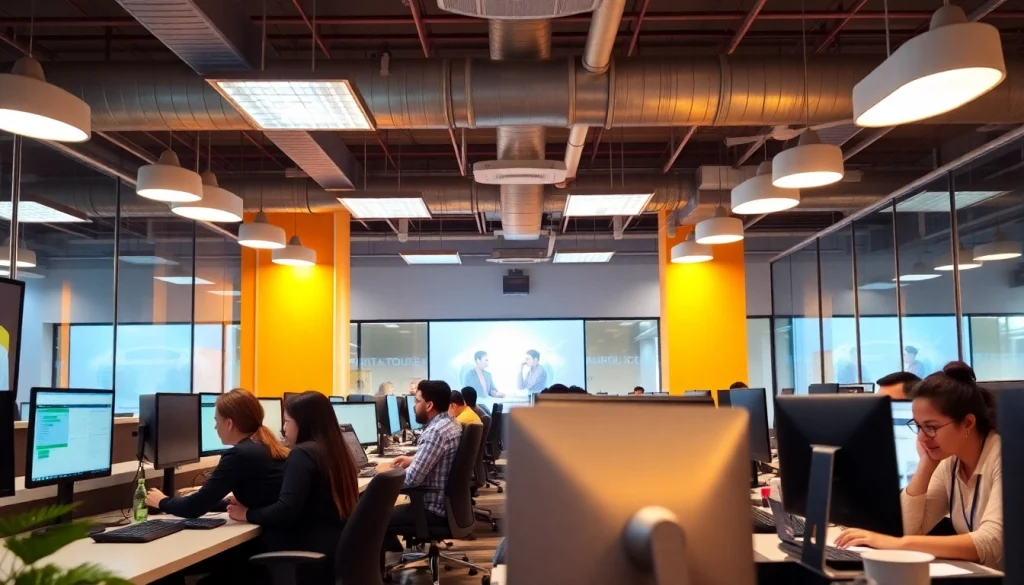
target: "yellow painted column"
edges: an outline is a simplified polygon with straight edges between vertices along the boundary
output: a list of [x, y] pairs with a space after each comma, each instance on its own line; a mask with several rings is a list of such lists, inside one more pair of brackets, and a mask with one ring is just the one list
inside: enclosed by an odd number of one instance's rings
[[660, 336], [662, 391], [679, 394], [686, 390], [712, 390], [727, 389], [735, 381], [746, 382], [748, 374], [744, 253], [743, 242], [713, 246], [714, 261], [693, 264], [672, 264], [670, 249], [685, 238], [693, 226], [678, 226], [675, 239], [667, 237], [667, 212], [659, 212], [659, 266], [661, 305]]
[[286, 392], [314, 390], [327, 394], [342, 393], [347, 388], [349, 328], [349, 218], [346, 211], [333, 214], [272, 214], [268, 216], [270, 223], [283, 227], [290, 237], [297, 231], [304, 245], [317, 251], [317, 265], [310, 267], [293, 267], [273, 264], [271, 251], [243, 248], [242, 259], [241, 318], [241, 380], [243, 387], [253, 390], [258, 396], [279, 396]]

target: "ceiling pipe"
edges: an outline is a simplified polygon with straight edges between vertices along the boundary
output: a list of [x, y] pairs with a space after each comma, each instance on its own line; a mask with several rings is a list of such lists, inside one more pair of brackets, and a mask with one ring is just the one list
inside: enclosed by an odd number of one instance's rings
[[[603, 75], [607, 74], [607, 80], [612, 78], [608, 73], [611, 62], [611, 56], [620, 26], [625, 7], [625, 0], [605, 0], [599, 8], [594, 11], [582, 61], [583, 68], [590, 74]], [[588, 133], [588, 124], [572, 124], [568, 138], [564, 160], [567, 172], [566, 177], [567, 181], [575, 179]], [[580, 90], [574, 85], [575, 90]]]

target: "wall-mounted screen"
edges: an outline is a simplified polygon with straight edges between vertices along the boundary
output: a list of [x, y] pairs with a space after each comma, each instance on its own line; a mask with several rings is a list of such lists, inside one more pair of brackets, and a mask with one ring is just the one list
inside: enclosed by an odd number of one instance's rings
[[444, 380], [455, 390], [469, 385], [477, 390], [479, 401], [485, 405], [500, 402], [510, 406], [530, 403], [530, 396], [555, 383], [585, 387], [584, 324], [582, 320], [526, 320], [522, 321], [442, 321], [429, 323], [429, 366], [431, 378]]

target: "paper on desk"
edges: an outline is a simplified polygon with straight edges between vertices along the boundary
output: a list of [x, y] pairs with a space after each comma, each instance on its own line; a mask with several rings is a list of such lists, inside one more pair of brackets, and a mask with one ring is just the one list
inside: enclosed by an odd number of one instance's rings
[[930, 577], [941, 577], [963, 575], [972, 573], [971, 571], [946, 563], [939, 563], [930, 563], [929, 570]]

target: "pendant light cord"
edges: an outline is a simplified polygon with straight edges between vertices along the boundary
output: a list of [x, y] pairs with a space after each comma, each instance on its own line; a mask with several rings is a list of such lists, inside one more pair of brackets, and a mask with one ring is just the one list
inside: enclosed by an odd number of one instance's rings
[[34, 32], [35, 0], [30, 1], [30, 29], [29, 34], [28, 55], [29, 59], [33, 57], [34, 41]]
[[886, 44], [887, 59], [891, 54], [891, 45], [889, 23], [888, 0], [883, 0], [884, 21]]
[[260, 70], [262, 73], [265, 69], [266, 55], [267, 27], [267, 4], [266, 0], [263, 0], [262, 5], [262, 22], [261, 26], [262, 30], [261, 39], [261, 53]]
[[803, 74], [805, 117], [805, 126], [809, 129], [809, 102], [808, 79], [808, 66], [807, 53], [805, 11], [805, 0], [801, 0], [801, 31], [803, 62]]

